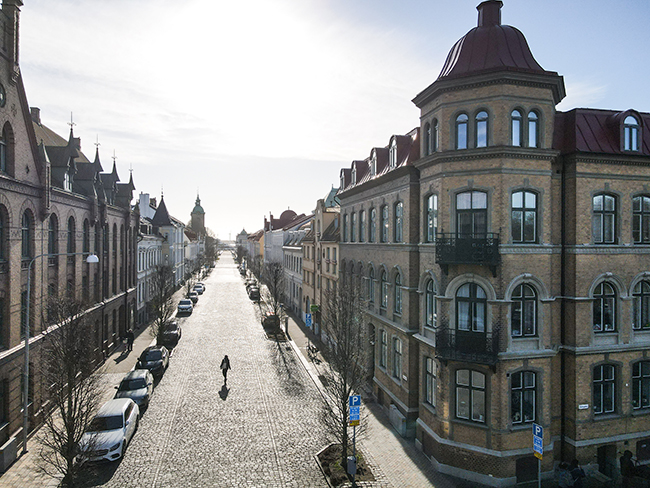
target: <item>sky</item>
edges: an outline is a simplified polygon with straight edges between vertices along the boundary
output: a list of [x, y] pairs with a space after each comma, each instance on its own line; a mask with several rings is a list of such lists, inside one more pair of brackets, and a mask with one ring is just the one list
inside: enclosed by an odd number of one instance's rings
[[[372, 147], [386, 147], [392, 134], [404, 134], [419, 125], [419, 113], [411, 99], [437, 79], [451, 46], [477, 24], [477, 0], [320, 0], [25, 0], [21, 11], [20, 64], [30, 106], [40, 107], [42, 123], [67, 138], [71, 118], [85, 154], [92, 159], [97, 141], [104, 170], [110, 172], [114, 154], [121, 181], [127, 182], [131, 168], [136, 190], [159, 198], [162, 193], [169, 212], [187, 223], [198, 193], [205, 212], [206, 225], [222, 240], [233, 239], [243, 229], [250, 233], [262, 228], [265, 217], [278, 216], [288, 208], [308, 215], [338, 182], [340, 169], [369, 156]], [[650, 3], [646, 0], [503, 0], [502, 23], [521, 29], [539, 65], [563, 75], [568, 95], [556, 108], [563, 111], [581, 107], [650, 112], [648, 45], [650, 41]]]

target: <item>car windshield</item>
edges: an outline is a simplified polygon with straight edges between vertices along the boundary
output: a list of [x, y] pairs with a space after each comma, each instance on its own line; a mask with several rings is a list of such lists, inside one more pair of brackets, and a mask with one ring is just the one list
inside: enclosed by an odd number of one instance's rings
[[119, 391], [124, 391], [135, 390], [139, 389], [146, 388], [146, 381], [142, 378], [137, 378], [139, 379], [123, 380], [119, 387]]
[[181, 300], [179, 303], [179, 305], [189, 305], [191, 302], [188, 300]]
[[164, 330], [164, 334], [165, 333], [173, 334], [177, 332], [177, 326], [169, 326]]
[[152, 350], [147, 352], [144, 358], [144, 360], [149, 361], [160, 360], [162, 357], [162, 352], [159, 350]]
[[95, 417], [92, 421], [89, 427], [88, 431], [93, 432], [99, 432], [120, 429], [123, 427], [123, 420], [121, 415], [117, 416], [101, 417]]

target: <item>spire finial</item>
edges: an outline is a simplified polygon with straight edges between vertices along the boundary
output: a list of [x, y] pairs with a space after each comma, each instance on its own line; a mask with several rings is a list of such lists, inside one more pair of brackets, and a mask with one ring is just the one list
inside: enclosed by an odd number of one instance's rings
[[116, 156], [115, 149], [114, 149], [112, 158], [114, 163], [114, 165], [115, 165], [117, 157]]
[[73, 117], [73, 112], [71, 112], [70, 122], [67, 124], [70, 125], [71, 129], [72, 132], [73, 125], [74, 127], [76, 124], [75, 122], [74, 124]]
[[98, 137], [98, 133], [96, 136], [96, 142], [93, 144], [96, 146], [97, 150], [101, 144], [99, 142]]

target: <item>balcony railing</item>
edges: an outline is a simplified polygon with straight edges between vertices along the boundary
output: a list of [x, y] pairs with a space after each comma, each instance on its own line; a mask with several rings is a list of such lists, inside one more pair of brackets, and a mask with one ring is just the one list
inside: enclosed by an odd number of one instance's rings
[[474, 264], [489, 266], [494, 276], [496, 276], [496, 267], [500, 264], [499, 243], [499, 233], [471, 234], [449, 233], [438, 233], [436, 236], [436, 263], [442, 267], [445, 274], [447, 274], [449, 265]]
[[499, 351], [499, 329], [496, 328], [489, 332], [476, 332], [460, 330], [443, 327], [436, 332], [436, 353], [438, 358], [444, 361], [451, 360], [492, 366], [496, 365]]

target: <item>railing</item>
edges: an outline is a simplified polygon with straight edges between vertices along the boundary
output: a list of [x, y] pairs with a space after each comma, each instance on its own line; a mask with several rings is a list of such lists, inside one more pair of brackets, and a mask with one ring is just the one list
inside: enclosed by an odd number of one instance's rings
[[499, 351], [499, 329], [496, 328], [489, 332], [476, 332], [453, 329], [445, 327], [437, 330], [436, 335], [436, 356], [442, 360], [452, 360], [493, 366], [496, 365]]
[[472, 234], [448, 233], [438, 233], [436, 236], [436, 263], [442, 266], [446, 274], [448, 265], [471, 264], [476, 264], [488, 266], [492, 269], [493, 275], [496, 275], [496, 268], [500, 263], [499, 245], [500, 241], [498, 233]]

